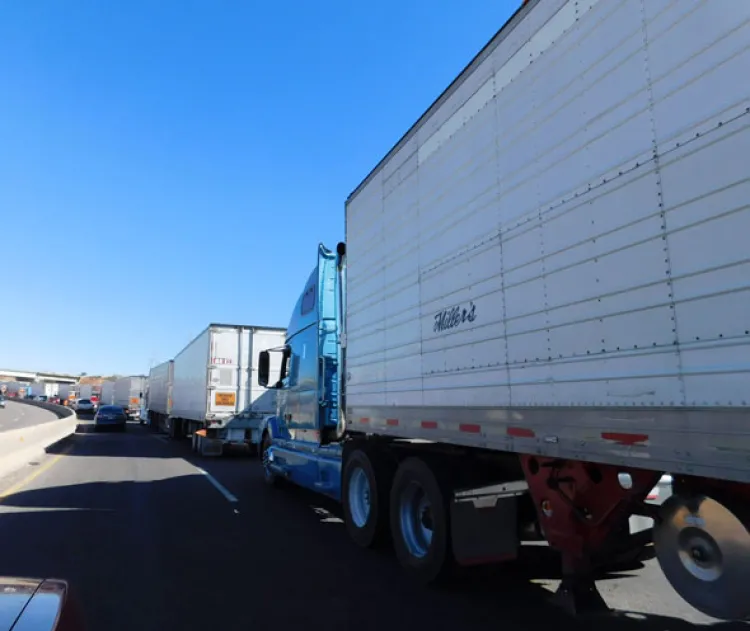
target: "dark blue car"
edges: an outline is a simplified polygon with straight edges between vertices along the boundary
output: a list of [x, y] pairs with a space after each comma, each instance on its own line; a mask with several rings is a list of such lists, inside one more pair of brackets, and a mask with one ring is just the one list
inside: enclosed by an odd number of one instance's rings
[[105, 405], [98, 409], [94, 418], [95, 430], [109, 428], [124, 431], [126, 430], [127, 417], [123, 407], [112, 405]]

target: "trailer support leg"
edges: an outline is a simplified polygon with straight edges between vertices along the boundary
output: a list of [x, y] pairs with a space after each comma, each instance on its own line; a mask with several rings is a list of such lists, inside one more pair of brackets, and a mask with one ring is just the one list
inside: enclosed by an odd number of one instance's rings
[[591, 570], [586, 570], [580, 567], [576, 569], [569, 567], [564, 558], [563, 563], [563, 575], [561, 583], [555, 593], [553, 600], [554, 604], [558, 605], [571, 615], [608, 613], [610, 609], [605, 602], [596, 585]]
[[605, 612], [608, 608], [596, 587], [594, 579], [597, 569], [613, 559], [622, 543], [628, 519], [634, 508], [643, 502], [660, 477], [659, 472], [615, 466], [526, 455], [521, 455], [522, 464], [542, 530], [550, 546], [562, 552], [563, 579], [554, 600], [572, 614]]

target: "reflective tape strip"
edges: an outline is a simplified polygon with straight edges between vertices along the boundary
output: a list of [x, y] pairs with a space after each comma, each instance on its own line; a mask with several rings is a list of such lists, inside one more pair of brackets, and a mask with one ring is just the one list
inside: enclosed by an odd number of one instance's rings
[[481, 433], [481, 426], [477, 424], [460, 424], [458, 429], [462, 432], [469, 433]]
[[636, 434], [612, 432], [602, 432], [601, 437], [605, 440], [615, 442], [622, 445], [634, 445], [648, 441], [649, 436], [645, 434]]

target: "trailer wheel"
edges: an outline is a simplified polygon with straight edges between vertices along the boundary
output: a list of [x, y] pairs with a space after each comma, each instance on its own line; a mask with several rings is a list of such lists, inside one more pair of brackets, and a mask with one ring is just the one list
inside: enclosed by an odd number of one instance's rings
[[348, 532], [353, 541], [361, 547], [368, 548], [373, 547], [382, 542], [387, 530], [387, 512], [388, 504], [387, 485], [382, 477], [384, 489], [379, 485], [375, 467], [370, 455], [360, 448], [349, 453], [344, 467], [342, 485], [342, 494], [345, 524]]
[[742, 498], [714, 498], [700, 494], [674, 494], [660, 508], [660, 519], [654, 530], [654, 542], [658, 561], [665, 576], [680, 596], [699, 611], [715, 618], [726, 620], [750, 620], [750, 606], [747, 588], [750, 578], [750, 570], [747, 561], [750, 556], [750, 516]]
[[450, 541], [448, 507], [444, 492], [433, 471], [425, 462], [418, 458], [410, 457], [403, 461], [397, 470], [390, 493], [390, 515], [391, 533], [397, 558], [404, 569], [424, 583], [436, 582], [447, 577], [453, 565], [453, 560]]

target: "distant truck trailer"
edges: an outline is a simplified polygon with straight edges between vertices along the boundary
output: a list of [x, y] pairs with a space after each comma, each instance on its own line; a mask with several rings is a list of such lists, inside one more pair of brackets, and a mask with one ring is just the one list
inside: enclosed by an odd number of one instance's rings
[[74, 399], [90, 399], [94, 393], [93, 387], [88, 384], [79, 384], [74, 387]]
[[114, 382], [114, 405], [118, 405], [124, 409], [128, 417], [139, 420], [142, 425], [144, 419], [141, 418], [141, 404], [144, 395], [146, 384], [146, 377], [142, 375], [130, 376], [120, 378]]
[[173, 369], [172, 404], [169, 415], [168, 430], [172, 438], [191, 437], [193, 450], [205, 455], [220, 455], [228, 445], [243, 445], [253, 452], [260, 442], [259, 429], [262, 419], [276, 410], [276, 393], [259, 386], [257, 378], [258, 358], [261, 351], [279, 347], [284, 343], [286, 329], [281, 328], [237, 325], [211, 324], [175, 357]]
[[153, 429], [166, 430], [167, 426], [167, 420], [171, 412], [172, 402], [172, 394], [174, 374], [174, 360], [168, 360], [150, 369], [148, 378], [146, 406], [149, 423]]
[[106, 381], [101, 384], [100, 401], [100, 405], [110, 405], [114, 404], [114, 389], [115, 381]]

